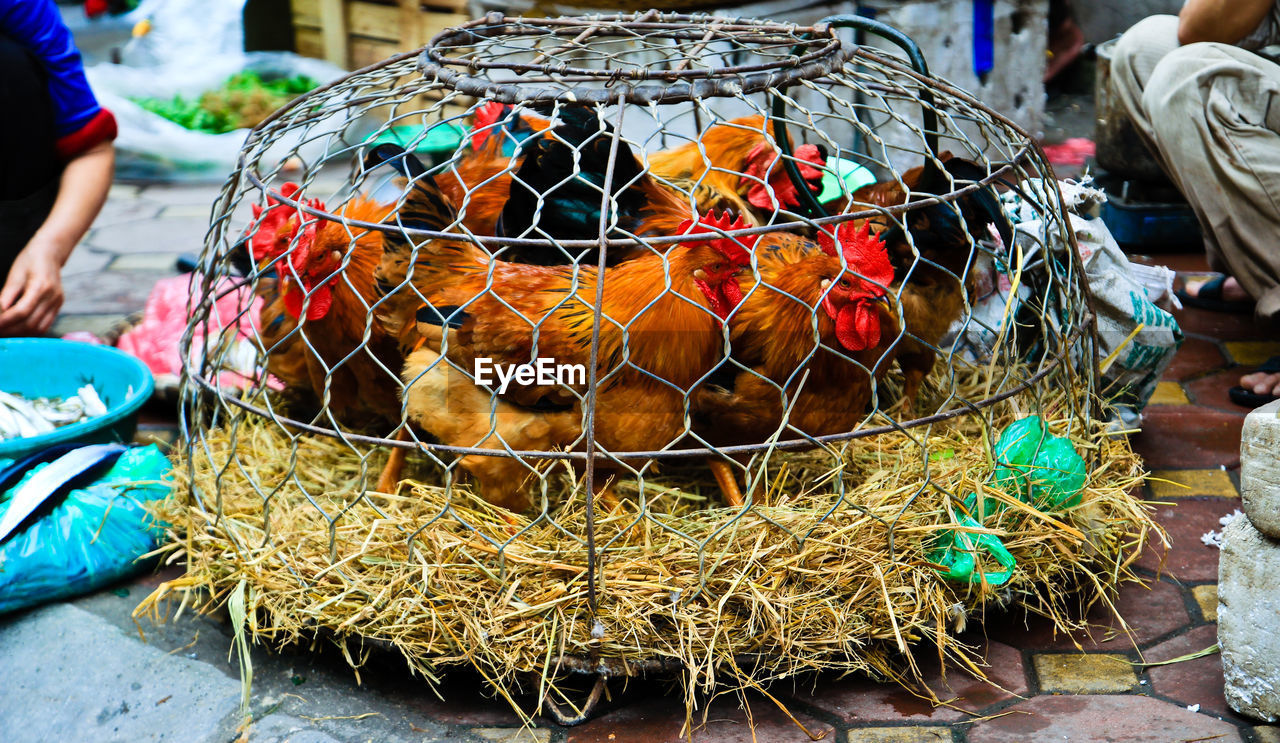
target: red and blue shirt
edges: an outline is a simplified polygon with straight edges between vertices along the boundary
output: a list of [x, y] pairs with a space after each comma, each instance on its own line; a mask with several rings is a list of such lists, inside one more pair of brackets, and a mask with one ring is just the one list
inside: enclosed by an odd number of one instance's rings
[[48, 87], [54, 113], [56, 146], [60, 159], [66, 161], [102, 142], [114, 139], [117, 132], [115, 119], [110, 112], [100, 106], [87, 81], [79, 52], [53, 0], [0, 0], [0, 32], [33, 53], [41, 62], [47, 72]]

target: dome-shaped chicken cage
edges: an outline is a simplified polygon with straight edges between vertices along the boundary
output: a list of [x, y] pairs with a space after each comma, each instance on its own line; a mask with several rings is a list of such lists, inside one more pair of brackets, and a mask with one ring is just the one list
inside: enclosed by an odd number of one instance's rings
[[[1028, 133], [960, 90], [930, 76], [910, 40], [864, 19], [841, 17], [813, 26], [652, 12], [634, 15], [530, 20], [491, 14], [301, 97], [254, 130], [216, 206], [193, 292], [192, 321], [184, 343], [185, 494], [166, 516], [181, 532], [190, 574], [173, 587], [206, 587], [217, 601], [241, 591], [254, 635], [282, 642], [322, 632], [342, 643], [396, 648], [420, 671], [469, 662], [506, 688], [533, 673], [536, 702], [557, 711], [563, 673], [626, 675], [659, 668], [682, 668], [690, 689], [726, 680], [743, 685], [826, 667], [898, 674], [894, 656], [919, 639], [962, 654], [950, 635], [989, 606], [1019, 603], [1069, 625], [1074, 585], [1092, 602], [1127, 574], [1127, 558], [1154, 526], [1127, 493], [1141, 469], [1122, 438], [1105, 435], [1098, 352], [1079, 257], [1053, 173]], [[881, 34], [907, 51], [907, 61], [841, 38], [849, 24]]]

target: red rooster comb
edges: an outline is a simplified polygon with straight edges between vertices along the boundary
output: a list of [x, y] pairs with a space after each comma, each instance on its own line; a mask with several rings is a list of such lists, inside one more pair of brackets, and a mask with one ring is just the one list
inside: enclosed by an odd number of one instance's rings
[[[778, 155], [767, 141], [762, 141], [748, 154], [745, 175], [752, 177], [747, 196], [748, 202], [760, 209], [770, 210], [774, 208], [774, 201], [764, 181], [768, 181], [782, 208], [794, 208], [800, 204], [798, 190], [787, 174], [784, 165], [780, 163], [775, 166]], [[804, 144], [795, 149], [793, 155], [802, 178], [813, 188], [820, 184], [826, 160], [822, 150], [815, 144]]]
[[[734, 231], [753, 227], [740, 216], [732, 217], [727, 209], [717, 218], [713, 211], [703, 215], [696, 221], [684, 220], [677, 229], [680, 234], [687, 235]], [[720, 253], [731, 262], [744, 266], [750, 265], [750, 251], [758, 240], [760, 235], [751, 235], [738, 238], [721, 237], [717, 239], [685, 243], [689, 247], [707, 244]]]
[[[274, 258], [283, 251], [276, 241], [277, 232], [292, 215], [284, 203], [268, 193], [268, 206], [252, 205], [253, 220], [257, 224], [257, 228], [250, 227], [249, 249], [256, 264]], [[301, 188], [297, 183], [287, 182], [280, 187], [281, 195], [289, 199], [295, 199]]]
[[894, 278], [894, 270], [889, 260], [886, 248], [879, 235], [872, 234], [870, 222], [864, 222], [861, 228], [855, 228], [852, 222], [845, 222], [835, 226], [836, 240], [825, 229], [818, 232], [818, 243], [822, 250], [833, 257], [838, 257], [835, 246], [838, 239], [847, 268], [869, 281], [873, 282], [887, 288]]
[[511, 107], [498, 101], [488, 101], [475, 111], [471, 136], [471, 145], [474, 150], [479, 150], [486, 140], [493, 132], [493, 126], [506, 115]]

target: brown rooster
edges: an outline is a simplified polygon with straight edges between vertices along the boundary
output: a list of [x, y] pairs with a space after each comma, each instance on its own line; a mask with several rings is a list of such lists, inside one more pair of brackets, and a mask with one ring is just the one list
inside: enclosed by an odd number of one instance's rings
[[[786, 172], [772, 136], [765, 135], [765, 117], [755, 114], [710, 126], [697, 140], [675, 148], [648, 155], [649, 172], [659, 180], [666, 181], [693, 195], [697, 211], [726, 210], [742, 215], [755, 225], [767, 224], [778, 210], [795, 210], [800, 204], [798, 191]], [[815, 194], [819, 190], [823, 172], [817, 167], [825, 164], [825, 152], [817, 145], [802, 145], [793, 151], [801, 174]]]
[[[605, 270], [602, 312], [609, 318], [600, 328], [595, 439], [604, 451], [656, 450], [679, 438], [684, 431], [685, 393], [721, 360], [724, 344], [722, 323], [742, 296], [736, 275], [749, 265], [749, 242], [722, 238], [692, 240], [663, 254], [653, 252]], [[389, 331], [403, 335], [405, 326], [433, 320], [458, 327], [444, 336], [444, 354], [462, 369], [475, 371], [478, 358], [504, 365], [528, 364], [545, 357], [558, 365], [589, 365], [598, 274], [594, 267], [526, 265], [495, 260], [474, 244], [461, 240], [436, 239], [420, 246], [389, 236], [379, 275], [383, 283], [395, 286], [398, 277], [411, 277], [414, 290], [428, 302], [413, 318], [384, 317]], [[588, 389], [586, 375], [565, 385], [517, 384], [500, 393], [504, 401], [541, 415], [541, 409], [579, 407]], [[397, 219], [403, 224], [432, 229], [452, 223], [451, 208], [428, 176], [416, 180]], [[746, 224], [725, 219], [683, 224], [677, 235], [742, 229]], [[415, 424], [434, 436], [443, 426], [432, 421], [439, 411], [410, 411]], [[533, 450], [583, 444], [575, 441], [547, 440]], [[387, 472], [383, 482], [394, 480], [394, 473]]]
[[[920, 385], [934, 367], [939, 342], [965, 309], [967, 295], [972, 300], [975, 278], [969, 269], [977, 255], [977, 243], [989, 238], [988, 225], [994, 225], [1005, 245], [1011, 244], [1011, 229], [994, 192], [986, 186], [955, 200], [954, 204], [930, 204], [905, 214], [906, 233], [895, 225], [883, 232], [895, 273], [895, 283], [904, 322], [904, 335], [896, 357], [905, 377], [903, 395], [907, 410], [915, 410]], [[946, 152], [939, 156], [943, 169], [930, 162], [904, 172], [901, 183], [895, 180], [869, 184], [851, 195], [854, 202], [889, 207], [922, 198], [922, 194], [943, 194], [987, 177], [986, 169]], [[877, 218], [871, 221], [884, 225], [888, 220]]]
[[[405, 358], [402, 376], [404, 386], [403, 401], [409, 421], [440, 443], [493, 450], [545, 450], [550, 447], [568, 447], [581, 437], [581, 410], [576, 405], [554, 410], [537, 410], [521, 407], [491, 395], [463, 372], [450, 365], [430, 343], [425, 343]], [[471, 454], [459, 457], [457, 464], [474, 478], [479, 495], [491, 504], [519, 512], [529, 507], [528, 482], [535, 470], [519, 458]], [[379, 491], [394, 492], [406, 450], [394, 449], [390, 462], [379, 482]]]
[[[377, 295], [373, 274], [383, 253], [381, 232], [347, 228], [346, 224], [319, 219], [269, 198], [268, 213], [258, 213], [258, 228], [250, 238], [250, 251], [262, 273], [273, 269], [276, 277], [259, 280], [258, 291], [267, 302], [262, 314], [262, 339], [268, 351], [268, 370], [288, 385], [305, 386], [340, 424], [363, 427], [401, 419], [395, 384], [384, 369], [398, 369], [402, 358], [394, 341], [372, 319], [370, 308]], [[339, 217], [379, 224], [389, 215], [391, 207], [355, 196], [338, 211]], [[295, 199], [299, 188], [287, 183], [281, 193]], [[324, 204], [312, 199], [306, 204], [324, 212]]]
[[[755, 246], [760, 283], [744, 300], [730, 320], [733, 365], [727, 362], [713, 383], [701, 385], [693, 398], [695, 431], [714, 446], [762, 443], [784, 426], [779, 440], [849, 432], [866, 417], [873, 394], [872, 378], [880, 380], [892, 362], [895, 343], [899, 341], [897, 320], [887, 303], [887, 288], [894, 275], [883, 244], [865, 223], [860, 231], [848, 222], [837, 227], [838, 241], [821, 231], [817, 243], [791, 234], [766, 235]], [[708, 462], [729, 502], [742, 502], [731, 467], [723, 459]]]

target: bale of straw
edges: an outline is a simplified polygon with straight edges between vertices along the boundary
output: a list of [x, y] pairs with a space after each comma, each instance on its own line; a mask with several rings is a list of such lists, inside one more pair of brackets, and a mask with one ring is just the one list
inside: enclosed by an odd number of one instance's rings
[[[398, 493], [364, 492], [359, 485], [379, 463], [360, 460], [336, 439], [305, 435], [292, 438], [267, 422], [241, 421], [235, 429], [204, 431], [162, 515], [188, 574], [159, 588], [138, 610], [158, 612], [163, 599], [176, 593], [206, 610], [217, 608], [242, 581], [247, 587], [248, 635], [256, 641], [283, 645], [323, 635], [342, 645], [391, 647], [428, 680], [443, 666], [472, 665], [502, 691], [533, 677], [544, 694], [568, 668], [626, 676], [657, 668], [681, 668], [689, 699], [721, 682], [752, 686], [814, 670], [862, 671], [908, 683], [915, 672], [907, 649], [921, 642], [977, 671], [972, 654], [954, 638], [966, 623], [995, 608], [1021, 605], [1071, 631], [1090, 604], [1110, 600], [1143, 545], [1164, 535], [1135, 495], [1144, 473], [1128, 442], [1073, 414], [1062, 390], [1057, 399], [1017, 396], [976, 414], [916, 429], [849, 442], [835, 450], [771, 455], [755, 505], [743, 512], [723, 507], [708, 475], [693, 466], [666, 467], [662, 475], [617, 484], [622, 497], [613, 510], [596, 512], [598, 610], [593, 617], [588, 605], [584, 498], [580, 481], [552, 470], [544, 514], [516, 514], [487, 505], [462, 485], [445, 487], [427, 471], [401, 484]], [[992, 470], [991, 440], [1033, 404], [1056, 435], [1069, 435], [1093, 466], [1082, 502], [1068, 511], [1046, 513], [982, 484]], [[979, 519], [1016, 557], [1019, 569], [1005, 586], [948, 582], [927, 559], [939, 531], [952, 528], [963, 496], [976, 490], [1008, 507]]]

